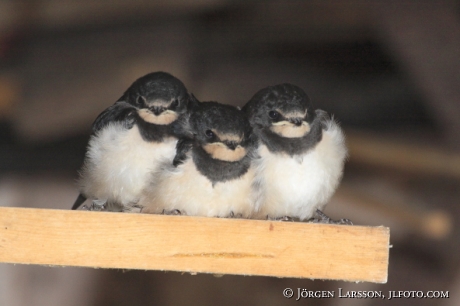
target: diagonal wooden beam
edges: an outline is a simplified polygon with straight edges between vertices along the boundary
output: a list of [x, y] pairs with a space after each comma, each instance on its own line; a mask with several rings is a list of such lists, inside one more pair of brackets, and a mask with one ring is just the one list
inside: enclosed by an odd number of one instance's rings
[[435, 1], [399, 0], [372, 1], [373, 16], [372, 20], [376, 29], [380, 30], [381, 36], [386, 42], [386, 46], [393, 54], [418, 88], [428, 104], [428, 113], [437, 119], [437, 123], [450, 143], [452, 147], [460, 150], [460, 139], [459, 135], [460, 123], [458, 119], [460, 115], [460, 22], [458, 16], [458, 6], [456, 1], [446, 0]]

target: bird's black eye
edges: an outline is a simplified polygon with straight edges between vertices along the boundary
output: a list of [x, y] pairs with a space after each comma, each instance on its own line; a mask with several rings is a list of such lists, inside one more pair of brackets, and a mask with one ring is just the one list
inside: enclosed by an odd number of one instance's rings
[[280, 114], [276, 111], [270, 111], [268, 114], [271, 119], [275, 120], [279, 118], [280, 116]]
[[170, 104], [170, 108], [173, 109], [177, 108], [179, 105], [179, 101], [180, 100], [176, 99]]
[[214, 137], [215, 136], [214, 132], [213, 132], [210, 130], [206, 130], [205, 133], [206, 137], [210, 139]]

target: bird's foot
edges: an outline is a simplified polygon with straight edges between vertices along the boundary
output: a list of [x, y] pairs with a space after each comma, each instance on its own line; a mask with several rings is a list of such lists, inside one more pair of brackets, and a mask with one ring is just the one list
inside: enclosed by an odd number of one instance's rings
[[352, 221], [348, 219], [333, 220], [321, 211], [322, 210], [317, 209], [316, 212], [316, 216], [318, 217], [310, 219], [310, 222], [315, 223], [333, 224], [342, 225], [353, 225]]
[[88, 207], [86, 204], [82, 206], [82, 210], [95, 211], [106, 211], [107, 209], [107, 201], [103, 200], [93, 200], [91, 204]]
[[271, 217], [267, 216], [267, 220], [278, 221], [285, 221], [294, 222], [296, 218], [288, 216], [276, 217]]
[[166, 210], [164, 209], [162, 213], [162, 214], [167, 215], [181, 215], [185, 214], [185, 213], [177, 209], [170, 210]]
[[243, 217], [242, 213], [234, 214], [233, 210], [232, 212], [231, 210], [229, 217], [227, 218], [241, 218]]
[[140, 205], [134, 204], [133, 205], [125, 206], [122, 207], [122, 212], [131, 213], [142, 213], [142, 211], [144, 207]]

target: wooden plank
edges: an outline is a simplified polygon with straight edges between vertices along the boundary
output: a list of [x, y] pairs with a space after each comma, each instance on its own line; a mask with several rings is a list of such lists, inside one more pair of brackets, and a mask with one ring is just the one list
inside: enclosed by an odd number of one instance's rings
[[183, 271], [193, 273], [205, 273], [308, 278], [385, 283], [387, 279], [389, 252], [389, 229], [385, 227], [370, 227], [271, 221], [137, 214], [0, 207], [0, 262], [10, 263], [107, 268]]

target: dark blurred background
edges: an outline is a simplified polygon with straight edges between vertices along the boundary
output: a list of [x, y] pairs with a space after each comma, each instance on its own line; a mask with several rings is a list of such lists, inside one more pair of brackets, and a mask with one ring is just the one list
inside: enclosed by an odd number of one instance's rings
[[[305, 89], [316, 107], [334, 114], [344, 127], [350, 152], [342, 184], [325, 211], [335, 218], [348, 218], [360, 225], [386, 225], [392, 230], [388, 284], [233, 276], [191, 275], [172, 272], [99, 270], [82, 268], [58, 268], [0, 264], [0, 305], [262, 305], [299, 304], [322, 305], [460, 305], [459, 230], [456, 225], [460, 212], [460, 1], [366, 1], [362, 0], [338, 1], [327, 0], [301, 1], [160, 0], [156, 1], [1, 0], [0, 5], [0, 206], [69, 209], [78, 194], [75, 180], [83, 159], [92, 122], [101, 111], [116, 101], [135, 79], [149, 72], [163, 70], [180, 78], [199, 99], [242, 105], [260, 88], [284, 82], [291, 82]], [[313, 290], [383, 290], [387, 295], [389, 290], [449, 291], [449, 299], [400, 299], [392, 300], [354, 299], [284, 299], [281, 292], [286, 287]]]

